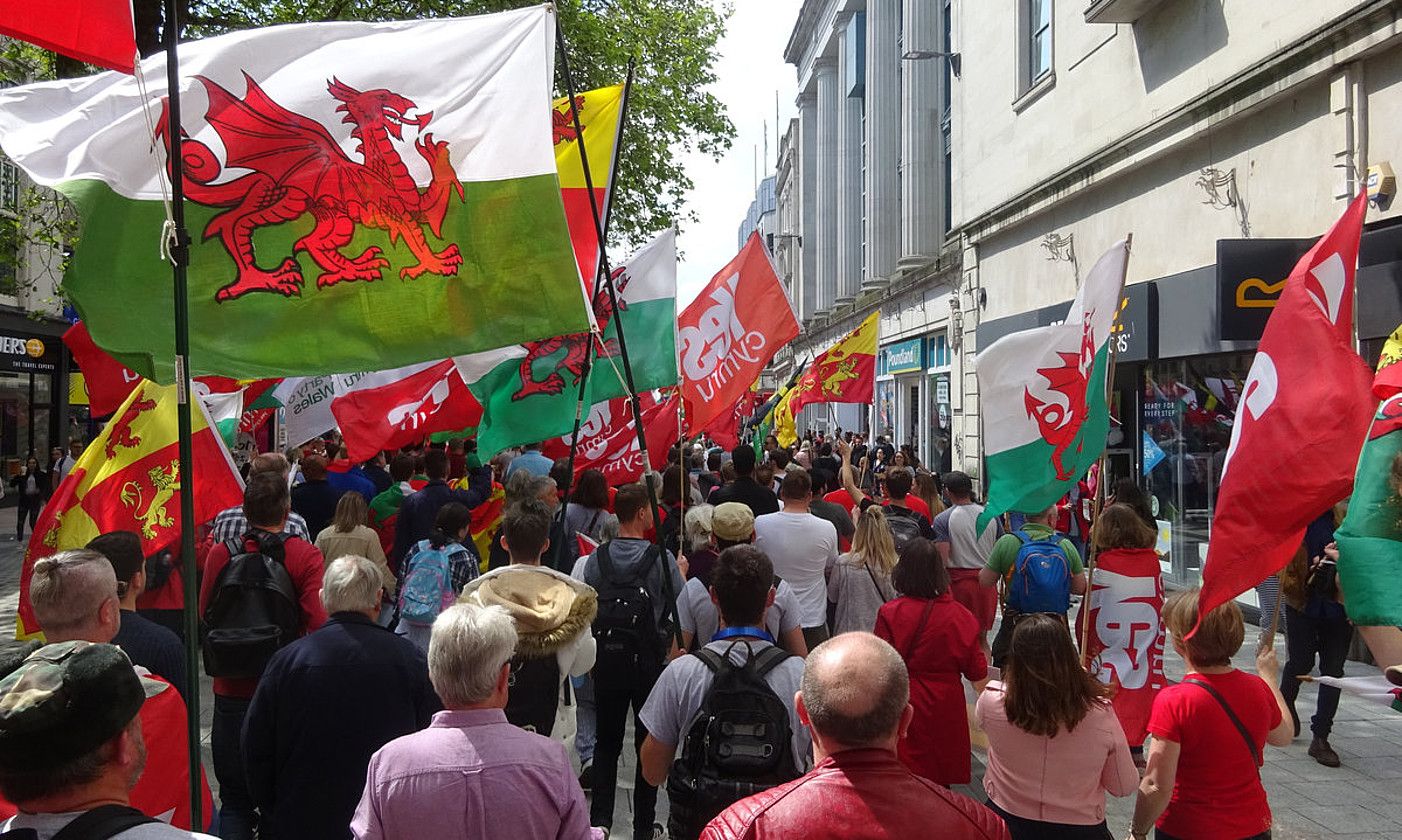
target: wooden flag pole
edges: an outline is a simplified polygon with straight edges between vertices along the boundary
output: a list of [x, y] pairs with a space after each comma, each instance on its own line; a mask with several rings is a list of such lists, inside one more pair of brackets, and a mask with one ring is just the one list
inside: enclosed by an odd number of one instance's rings
[[190, 238], [185, 225], [183, 180], [183, 160], [178, 52], [180, 29], [177, 0], [164, 0], [164, 32], [170, 125], [167, 137], [171, 187], [171, 222], [167, 247], [171, 259], [174, 297], [175, 356], [178, 398], [177, 406], [181, 543], [180, 548], [184, 604], [183, 610], [187, 680], [187, 728], [191, 827], [198, 831], [204, 827], [202, 811], [201, 730], [199, 675], [202, 671], [199, 649], [199, 626], [197, 572], [195, 557], [194, 483], [191, 404], [192, 392], [189, 364], [188, 266]]

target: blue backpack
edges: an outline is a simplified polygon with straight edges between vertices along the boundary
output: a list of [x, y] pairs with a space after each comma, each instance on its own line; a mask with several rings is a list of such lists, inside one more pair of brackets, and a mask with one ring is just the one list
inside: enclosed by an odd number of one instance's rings
[[459, 548], [455, 543], [449, 543], [441, 548], [434, 548], [429, 541], [424, 541], [408, 561], [408, 567], [400, 597], [399, 608], [400, 620], [417, 625], [431, 625], [440, 613], [456, 602], [457, 594], [452, 586], [450, 549]]
[[1070, 575], [1068, 558], [1060, 545], [1061, 535], [1055, 532], [1045, 539], [1034, 539], [1025, 531], [1019, 530], [1013, 533], [1021, 542], [1008, 588], [1007, 605], [1022, 613], [1050, 613], [1064, 615], [1070, 608]]

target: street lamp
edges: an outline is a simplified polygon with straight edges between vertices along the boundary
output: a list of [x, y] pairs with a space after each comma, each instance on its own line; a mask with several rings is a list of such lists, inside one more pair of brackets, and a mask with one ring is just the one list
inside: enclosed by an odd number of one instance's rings
[[948, 60], [952, 72], [955, 77], [961, 77], [961, 53], [921, 50], [909, 50], [902, 55], [902, 59], [910, 61], [944, 58]]

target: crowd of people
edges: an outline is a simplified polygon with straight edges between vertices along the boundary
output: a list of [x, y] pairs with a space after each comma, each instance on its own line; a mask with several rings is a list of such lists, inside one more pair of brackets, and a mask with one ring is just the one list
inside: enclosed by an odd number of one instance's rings
[[[669, 469], [615, 488], [595, 469], [576, 476], [532, 447], [481, 462], [470, 443], [407, 449], [353, 465], [335, 439], [249, 461], [243, 502], [205, 525], [197, 556], [203, 673], [213, 679], [212, 772], [218, 784], [217, 835], [222, 838], [603, 838], [613, 829], [618, 791], [630, 791], [633, 838], [1111, 838], [1269, 838], [1273, 819], [1259, 773], [1265, 748], [1298, 737], [1297, 675], [1340, 673], [1351, 633], [1336, 593], [1310, 573], [1332, 549], [1333, 510], [1313, 526], [1284, 586], [1288, 665], [1263, 645], [1254, 675], [1231, 666], [1246, 637], [1242, 613], [1231, 603], [1199, 616], [1195, 590], [1172, 594], [1161, 618], [1189, 676], [1157, 693], [1147, 720], [1131, 727], [1077, 645], [1070, 614], [1075, 596], [1086, 594], [1089, 554], [1155, 563], [1152, 532], [1133, 482], [1121, 483], [1093, 522], [1076, 499], [986, 524], [969, 475], [926, 471], [912, 451], [852, 434], [724, 451], [701, 442], [673, 449]], [[0, 814], [14, 837], [151, 839], [202, 836], [190, 810], [185, 666], [178, 557], [145, 555], [136, 533], [113, 532], [35, 563], [29, 597], [46, 639], [0, 664]], [[1328, 742], [1339, 693], [1321, 689], [1309, 754], [1326, 767], [1341, 763]], [[973, 778], [971, 725], [987, 740], [983, 798], [953, 792]], [[1131, 825], [1108, 826], [1105, 797], [1137, 796]], [[632, 785], [618, 783], [630, 720], [637, 763]], [[666, 789], [666, 825], [657, 817], [660, 790]]]

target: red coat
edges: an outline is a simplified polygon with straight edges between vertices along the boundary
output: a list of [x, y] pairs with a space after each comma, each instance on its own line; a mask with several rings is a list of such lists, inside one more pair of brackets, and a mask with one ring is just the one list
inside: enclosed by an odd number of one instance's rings
[[[907, 737], [899, 744], [900, 758], [912, 771], [944, 786], [971, 782], [971, 747], [962, 677], [976, 682], [987, 677], [987, 662], [979, 642], [981, 628], [973, 615], [947, 592], [932, 601], [904, 596], [884, 604], [878, 614], [874, 634], [892, 644], [905, 661], [910, 673], [910, 702], [915, 712]], [[913, 639], [928, 605], [931, 611], [918, 640]]]
[[905, 840], [909, 838], [939, 838], [943, 840], [1006, 840], [1009, 836], [1003, 821], [982, 805], [910, 773], [888, 751], [880, 749], [854, 749], [828, 756], [804, 777], [736, 802], [712, 821], [703, 832], [700, 840]]

